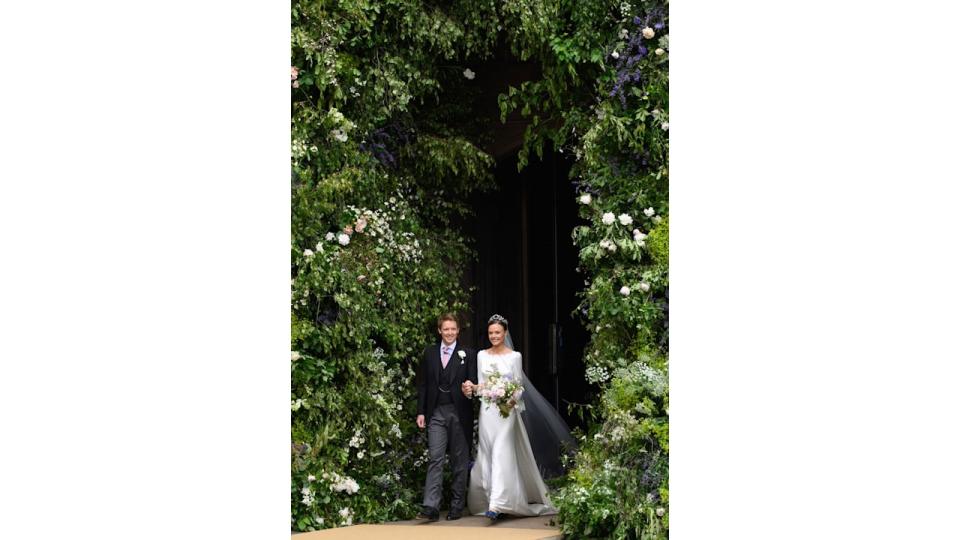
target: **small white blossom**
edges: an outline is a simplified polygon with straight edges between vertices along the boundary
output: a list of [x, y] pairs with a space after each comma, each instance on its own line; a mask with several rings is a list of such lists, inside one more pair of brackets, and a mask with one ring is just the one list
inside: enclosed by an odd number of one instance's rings
[[590, 193], [583, 193], [579, 198], [579, 202], [582, 204], [589, 205], [592, 201], [592, 197]]
[[631, 291], [629, 287], [627, 286], [622, 286], [619, 292], [624, 296], [629, 296], [629, 295]]
[[305, 249], [303, 253], [304, 257], [308, 257], [307, 258], [314, 256], [314, 252], [313, 251], [309, 249]]
[[301, 359], [302, 358], [301, 354], [297, 351], [291, 351], [291, 361], [297, 361]]
[[655, 35], [655, 30], [649, 27], [646, 27], [642, 29], [642, 33], [643, 37], [647, 39], [651, 39], [656, 36]]
[[325, 237], [326, 240], [328, 241], [332, 241], [337, 236], [332, 232], [328, 232]]
[[345, 233], [340, 233], [337, 237], [337, 239], [340, 245], [345, 246], [349, 244], [350, 240], [350, 236]]
[[618, 59], [620, 56], [618, 52], [617, 51], [613, 51], [610, 56], [614, 59]]
[[607, 225], [610, 225], [614, 223], [616, 219], [615, 215], [611, 212], [608, 212], [603, 214], [602, 218], [602, 222]]
[[663, 122], [661, 125], [662, 130], [668, 130], [669, 128], [669, 123], [667, 122]]
[[629, 36], [629, 32], [628, 30], [624, 28], [625, 29], [621, 29], [620, 33], [620, 37], [621, 39], [625, 39]]
[[662, 221], [662, 217], [660, 216], [654, 216], [652, 219], [653, 222], [657, 224], [658, 224]]
[[307, 478], [308, 482], [312, 482], [316, 480], [316, 478], [315, 476], [311, 474], [310, 476], [309, 474]]
[[661, 507], [657, 507], [655, 511], [657, 516], [660, 517], [662, 517], [665, 513], [665, 509]]
[[625, 213], [618, 216], [619, 221], [622, 225], [627, 226], [633, 223], [633, 221], [632, 217]]
[[466, 352], [462, 350], [460, 350], [459, 352], [458, 350], [458, 355], [461, 359], [465, 358], [466, 354]]
[[638, 241], [639, 242], [647, 238], [647, 235], [643, 233], [638, 229], [634, 229], [632, 234], [633, 234], [634, 239]]
[[463, 73], [464, 77], [469, 80], [473, 80], [475, 78], [476, 74], [470, 68], [466, 68]]
[[662, 48], [658, 48], [653, 52], [658, 56], [663, 55], [665, 52], [666, 51]]
[[655, 210], [651, 207], [649, 207], [643, 211], [644, 215], [648, 217], [651, 217], [655, 215]]
[[340, 142], [346, 142], [348, 139], [348, 137], [344, 131], [338, 128], [331, 131], [331, 136], [336, 140]]
[[639, 288], [644, 292], [648, 292], [650, 290], [650, 286], [649, 284], [645, 282], [641, 282], [638, 287]]

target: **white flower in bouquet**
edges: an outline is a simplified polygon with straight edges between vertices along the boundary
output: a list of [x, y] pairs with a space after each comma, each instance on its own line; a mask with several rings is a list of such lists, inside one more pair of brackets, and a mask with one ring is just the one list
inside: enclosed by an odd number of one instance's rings
[[668, 130], [669, 128], [669, 124], [668, 122], [664, 122], [661, 124], [661, 128], [664, 130]]
[[648, 217], [651, 217], [655, 215], [655, 210], [651, 207], [649, 207], [643, 211], [644, 215]]
[[622, 286], [619, 292], [624, 296], [629, 296], [630, 292], [631, 294], [631, 289], [627, 286]]
[[316, 478], [315, 476], [311, 474], [310, 476], [309, 474], [307, 478], [308, 482], [312, 482], [316, 480]]
[[346, 142], [348, 139], [348, 137], [344, 131], [338, 128], [337, 129], [333, 129], [330, 133], [332, 137], [336, 140], [340, 142]]
[[325, 237], [326, 240], [329, 241], [333, 241], [335, 238], [335, 234], [332, 232], [328, 232]]
[[592, 197], [590, 193], [583, 193], [579, 198], [579, 202], [582, 204], [589, 205], [592, 201]]
[[647, 39], [651, 39], [656, 36], [655, 35], [655, 30], [649, 27], [646, 27], [642, 29], [642, 33], [643, 37]]
[[650, 290], [650, 286], [649, 284], [645, 282], [641, 282], [638, 287], [639, 288], [644, 292], [648, 292]]
[[619, 54], [616, 50], [611, 53], [611, 57], [614, 59], [618, 59], [620, 55]]
[[625, 226], [627, 226], [633, 223], [632, 217], [627, 214], [624, 213], [620, 215], [619, 214], [618, 218], [621, 224]]
[[466, 68], [463, 73], [464, 77], [469, 80], [473, 80], [475, 78], [476, 74], [470, 68]]
[[303, 256], [307, 258], [314, 256], [314, 252], [313, 251], [309, 249], [305, 249], [303, 253]]
[[658, 517], [662, 517], [665, 513], [665, 509], [661, 507], [657, 507], [659, 508], [656, 508], [655, 512]]
[[297, 361], [301, 359], [302, 358], [301, 354], [297, 351], [291, 351], [291, 361]]
[[662, 48], [658, 48], [654, 50], [655, 55], [659, 56], [665, 54], [665, 50]]
[[350, 237], [348, 234], [344, 233], [340, 233], [337, 237], [339, 244], [343, 246], [347, 246], [350, 242]]
[[634, 229], [633, 231], [633, 235], [634, 239], [638, 242], [642, 241], [646, 239], [647, 235], [643, 233], [638, 229]]
[[614, 223], [616, 219], [615, 215], [611, 212], [608, 212], [603, 214], [602, 218], [602, 222], [607, 225], [610, 225]]

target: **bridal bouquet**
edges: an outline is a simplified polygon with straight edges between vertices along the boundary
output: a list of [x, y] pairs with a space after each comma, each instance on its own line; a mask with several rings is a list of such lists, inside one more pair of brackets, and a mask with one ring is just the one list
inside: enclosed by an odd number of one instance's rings
[[523, 391], [523, 386], [518, 381], [514, 381], [510, 374], [501, 374], [496, 367], [491, 371], [485, 373], [486, 377], [486, 381], [479, 393], [481, 400], [485, 402], [489, 405], [496, 405], [498, 408], [502, 417], [507, 418], [514, 405], [509, 403], [512, 399], [516, 403]]

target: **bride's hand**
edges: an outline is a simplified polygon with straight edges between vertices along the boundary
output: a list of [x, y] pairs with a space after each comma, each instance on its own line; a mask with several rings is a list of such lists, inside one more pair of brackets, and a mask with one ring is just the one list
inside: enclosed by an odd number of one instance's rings
[[461, 387], [463, 393], [465, 397], [472, 397], [474, 389], [474, 384], [470, 381], [465, 381]]

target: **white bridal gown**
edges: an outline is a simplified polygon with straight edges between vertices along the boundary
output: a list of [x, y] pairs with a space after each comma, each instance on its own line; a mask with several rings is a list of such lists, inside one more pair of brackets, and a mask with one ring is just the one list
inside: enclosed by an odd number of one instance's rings
[[[519, 411], [523, 409], [522, 396], [520, 402], [507, 418], [501, 417], [498, 407], [481, 402], [479, 421], [479, 437], [477, 458], [471, 471], [468, 492], [468, 507], [471, 514], [482, 514], [489, 509], [502, 513], [519, 516], [534, 516], [558, 513], [547, 497], [547, 488], [538, 469], [524, 425], [519, 416]], [[488, 354], [485, 350], [477, 354], [479, 384], [485, 384], [486, 374], [496, 367], [501, 374], [511, 374], [515, 381], [523, 381], [521, 354], [515, 351], [500, 355]]]

